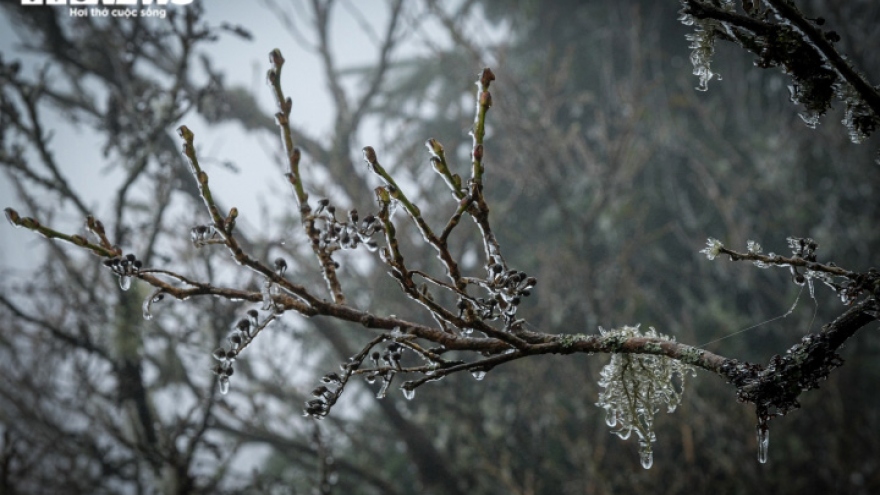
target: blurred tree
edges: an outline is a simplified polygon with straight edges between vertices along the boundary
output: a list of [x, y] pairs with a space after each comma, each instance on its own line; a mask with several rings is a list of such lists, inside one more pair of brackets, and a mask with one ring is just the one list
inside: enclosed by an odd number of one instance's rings
[[[672, 28], [677, 6], [643, 2], [602, 3], [464, 2], [453, 11], [431, 2], [409, 13], [430, 44], [447, 35], [454, 48], [438, 44], [429, 58], [394, 62], [391, 54], [401, 40], [401, 3], [393, 3], [376, 68], [346, 72], [337, 66], [327, 37], [335, 3], [314, 1], [309, 16], [336, 109], [333, 136], [322, 140], [286, 123], [290, 109], [282, 94], [280, 53], [273, 53], [280, 128], [334, 179], [326, 184], [299, 170], [298, 155], [290, 146], [281, 154], [301, 210], [278, 225], [305, 233], [289, 243], [232, 227], [236, 215], [220, 206], [209, 223], [192, 230], [197, 251], [180, 243], [181, 226], [204, 224], [204, 212], [166, 210], [174, 202], [215, 204], [206, 182], [187, 177], [168, 131], [188, 112], [197, 111], [210, 122], [232, 119], [277, 133], [277, 125], [254, 115], [251, 97], [226, 87], [205, 58], [206, 86], [189, 81], [194, 48], [214, 35], [194, 8], [158, 34], [142, 24], [63, 23], [47, 9], [20, 17], [44, 35], [38, 48], [78, 86], [74, 92], [19, 77], [13, 63], [3, 63], [4, 163], [30, 214], [47, 224], [72, 204], [81, 218], [93, 213], [67, 184], [51, 152], [38, 109], [51, 104], [107, 133], [107, 148], [127, 170], [106, 235], [95, 222], [87, 245], [124, 281], [135, 275], [161, 290], [111, 290], [105, 272], [50, 242], [45, 277], [4, 286], [3, 370], [4, 486], [9, 492], [150, 490], [169, 492], [299, 491], [308, 482], [320, 492], [397, 493], [605, 493], [623, 490], [706, 491], [728, 485], [732, 491], [827, 489], [869, 493], [877, 488], [876, 446], [857, 433], [877, 427], [872, 360], [878, 352], [870, 340], [861, 340], [826, 390], [805, 396], [809, 411], [777, 426], [770, 472], [751, 462], [756, 440], [740, 441], [755, 419], [746, 408], [729, 408], [730, 392], [713, 380], [701, 381], [673, 421], [658, 416], [658, 460], [650, 472], [634, 473], [631, 449], [610, 437], [592, 385], [599, 374], [596, 358], [530, 359], [492, 370], [487, 381], [464, 380], [452, 372], [468, 370], [481, 380], [493, 365], [539, 352], [655, 351], [659, 341], [620, 340], [625, 334], [570, 335], [639, 322], [743, 360], [762, 361], [841, 313], [817, 288], [815, 313], [803, 303], [814, 291], [791, 286], [780, 274], [698, 262], [693, 254], [708, 234], [742, 244], [754, 238], [784, 250], [785, 235], [835, 240], [828, 252], [843, 267], [865, 267], [877, 245], [872, 188], [878, 173], [865, 149], [847, 145], [836, 128], [818, 138], [795, 118], [766, 118], [767, 113], [791, 114], [779, 76], [754, 77], [736, 52], [714, 62], [728, 78], [706, 95], [695, 93], [683, 62], [683, 31]], [[496, 211], [489, 234], [478, 162], [470, 183], [457, 186], [451, 173], [444, 174], [465, 215], [472, 215], [483, 231], [463, 236], [454, 215], [447, 244], [423, 240], [398, 217], [391, 231], [391, 204], [434, 227], [450, 220], [444, 185], [417, 165], [424, 136], [438, 137], [451, 165], [486, 153], [485, 201]], [[415, 402], [395, 396], [334, 411], [319, 428], [293, 420], [316, 377], [353, 355], [357, 358], [316, 390], [308, 412], [322, 417], [354, 375], [389, 385], [401, 367], [455, 383], [420, 387]], [[345, 219], [341, 205], [369, 206], [368, 174], [350, 153], [364, 121], [382, 126], [381, 160], [366, 152], [371, 171], [384, 183], [376, 222]], [[499, 73], [485, 147], [460, 134], [474, 119], [472, 98], [463, 98], [475, 67], [489, 64]], [[346, 235], [385, 246], [399, 241], [405, 261], [386, 247], [383, 261], [409, 297], [431, 310], [420, 314], [377, 272], [379, 265], [337, 251]], [[709, 354], [675, 344], [663, 352], [726, 375], [742, 391], [785, 373], [756, 376], [757, 368], [726, 369]], [[491, 274], [508, 275], [507, 260], [541, 280], [533, 303], [514, 316], [511, 291], [528, 291], [518, 270], [496, 284]], [[192, 298], [183, 309], [153, 299], [208, 294], [265, 304], [254, 317], [218, 298]], [[862, 327], [877, 294], [868, 294], [832, 331]], [[219, 381], [235, 383], [227, 396], [219, 396], [204, 371], [208, 350], [217, 348]], [[493, 296], [484, 301], [435, 283], [414, 271], [450, 275], [451, 280]], [[245, 279], [213, 252], [218, 242], [255, 273]], [[792, 315], [722, 342], [716, 340], [785, 312], [797, 296], [802, 300]], [[97, 76], [107, 106], [80, 95], [85, 75]], [[247, 445], [268, 446], [273, 455], [250, 475]], [[487, 45], [484, 16], [514, 37]], [[275, 312], [290, 310], [336, 317], [283, 322]], [[831, 22], [874, 15], [861, 1]], [[191, 133], [181, 131], [196, 178], [201, 176]], [[60, 239], [59, 233], [12, 213], [13, 222]], [[352, 333], [347, 319], [386, 333]], [[125, 39], [130, 50], [88, 50]], [[332, 197], [333, 202], [307, 201], [305, 189]], [[59, 204], [36, 198], [39, 186], [51, 191]], [[281, 18], [289, 6], [268, 2]], [[73, 282], [80, 284], [70, 293], [55, 288]], [[146, 269], [161, 265], [187, 278], [165, 272]], [[126, 260], [115, 244], [139, 257]], [[331, 256], [345, 263], [344, 279]], [[492, 82], [484, 72], [480, 94]], [[314, 273], [314, 253], [324, 274]], [[492, 251], [495, 237], [505, 256]], [[455, 278], [455, 266], [471, 276]], [[822, 349], [809, 356], [834, 356]]]
[[[838, 308], [825, 304], [817, 288], [816, 313], [808, 290], [791, 287], [774, 273], [693, 264], [693, 248], [708, 231], [724, 239], [774, 239], [780, 251], [781, 232], [834, 240], [827, 245], [835, 259], [867, 266], [877, 238], [871, 226], [879, 205], [871, 196], [879, 173], [872, 159], [877, 141], [855, 148], [834, 125], [808, 132], [784, 94], [786, 82], [782, 74], [761, 74], [749, 67], [750, 59], [719, 45], [715, 70], [727, 76], [706, 94], [693, 91], [698, 82], [685, 69], [684, 28], [670, 25], [679, 5], [653, 2], [577, 2], [551, 7], [538, 2], [486, 2], [486, 16], [516, 34], [516, 38], [491, 47], [478, 41], [483, 30], [462, 24], [474, 11], [446, 11], [443, 4], [431, 4], [458, 47], [427, 59], [399, 82], [387, 100], [388, 117], [399, 116], [399, 108], [446, 108], [420, 120], [419, 135], [439, 134], [446, 143], [468, 125], [470, 109], [467, 101], [454, 110], [442, 102], [458, 102], [466, 67], [489, 63], [504, 75], [496, 95], [489, 148], [497, 183], [486, 193], [514, 227], [499, 231], [510, 256], [542, 282], [537, 295], [544, 309], [528, 316], [537, 328], [568, 332], [572, 322], [611, 325], [636, 321], [657, 326], [688, 342], [709, 342], [786, 313], [797, 296], [800, 301], [794, 314], [710, 346], [741, 358], [765, 361], [783, 342], [833, 318]], [[711, 384], [697, 383], [700, 392], [686, 396], [680, 419], [680, 443], [667, 448], [694, 469], [682, 478], [678, 461], [653, 467], [652, 479], [639, 489], [663, 486], [663, 491], [709, 491], [719, 479], [734, 480], [738, 490], [795, 489], [793, 483], [837, 489], [848, 479], [864, 483], [864, 474], [852, 476], [852, 466], [877, 453], [845, 454], [860, 437], [854, 424], [874, 424], [876, 405], [859, 374], [875, 375], [874, 368], [835, 378], [832, 393], [852, 401], [847, 411], [862, 418], [853, 422], [840, 414], [839, 404], [812, 402], [809, 414], [796, 415], [797, 426], [781, 425], [810, 433], [775, 435], [772, 473], [738, 461], [756, 446], [737, 439], [747, 420], [742, 409], [724, 407], [730, 396]], [[634, 481], [626, 468], [630, 458], [607, 458], [622, 450], [604, 435], [593, 438], [583, 435], [583, 417], [594, 417], [590, 402], [573, 399], [576, 414], [550, 430], [565, 438], [584, 442], [539, 466], [532, 456], [524, 455], [510, 471], [546, 473], [551, 465], [567, 474], [537, 477], [544, 492], [561, 492], [567, 479], [574, 491], [632, 490]], [[551, 408], [534, 408], [534, 398], [547, 394], [546, 383], [555, 383], [553, 397], [580, 397], [597, 370], [577, 360], [537, 363], [509, 378], [518, 393], [487, 405], [486, 412], [515, 407], [528, 425], [546, 423]], [[855, 2], [824, 14], [828, 26], [854, 26], [879, 16], [874, 4]], [[876, 347], [868, 341], [849, 358], [862, 362], [876, 355]], [[873, 54], [859, 48], [856, 67], [877, 67]], [[819, 455], [827, 469], [800, 475]], [[528, 452], [530, 442], [500, 449]], [[591, 467], [577, 483], [577, 468]], [[573, 451], [592, 457], [573, 460]], [[841, 41], [842, 52], [854, 46]]]

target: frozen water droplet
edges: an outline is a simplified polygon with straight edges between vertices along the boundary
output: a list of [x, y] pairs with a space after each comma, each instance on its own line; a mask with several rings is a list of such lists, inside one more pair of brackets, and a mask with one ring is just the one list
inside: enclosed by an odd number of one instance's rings
[[389, 220], [393, 218], [394, 215], [398, 209], [399, 202], [395, 200], [392, 200], [390, 204], [389, 203], [388, 216]]
[[640, 458], [641, 464], [644, 469], [650, 469], [653, 464], [653, 452], [651, 446], [651, 442], [654, 439], [649, 439], [642, 437], [639, 441], [639, 448]]
[[472, 376], [478, 381], [482, 381], [485, 377], [487, 373], [486, 371], [482, 370], [475, 370], [471, 372]]
[[799, 116], [803, 121], [808, 128], [815, 129], [819, 122], [820, 117], [818, 113], [814, 111], [807, 111], [809, 112], [800, 113]]
[[125, 291], [129, 290], [129, 289], [131, 285], [131, 278], [123, 275], [124, 276], [119, 276], [119, 285], [122, 290]]
[[769, 445], [769, 428], [765, 425], [758, 425], [757, 430], [758, 452], [758, 458], [759, 462], [763, 464], [767, 462], [768, 449]]
[[388, 389], [391, 383], [391, 377], [387, 376], [383, 378], [383, 382], [381, 387], [379, 391], [377, 392], [376, 397], [378, 399], [383, 399], [386, 397]]
[[165, 297], [164, 296], [162, 289], [158, 289], [148, 296], [144, 301], [142, 306], [143, 312], [143, 318], [146, 320], [152, 320], [151, 308], [152, 304], [161, 300]]
[[261, 292], [263, 299], [263, 305], [261, 309], [265, 311], [265, 310], [269, 310], [273, 306], [273, 302], [271, 292], [272, 284], [268, 280], [261, 290]]
[[228, 377], [222, 375], [219, 379], [219, 390], [221, 394], [226, 395], [227, 394], [229, 390], [229, 386], [230, 386]]
[[617, 422], [617, 417], [615, 409], [609, 408], [607, 411], [605, 420], [607, 425], [610, 427], [616, 426]]
[[402, 388], [402, 391], [404, 396], [407, 400], [411, 400], [414, 398], [415, 394], [415, 389], [406, 388]]

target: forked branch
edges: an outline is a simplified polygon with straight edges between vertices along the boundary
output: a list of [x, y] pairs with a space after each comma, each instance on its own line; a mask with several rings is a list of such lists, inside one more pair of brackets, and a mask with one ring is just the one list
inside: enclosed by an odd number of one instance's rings
[[[221, 392], [228, 392], [234, 363], [267, 326], [289, 311], [305, 317], [326, 317], [351, 322], [373, 331], [372, 338], [336, 372], [326, 374], [306, 405], [306, 415], [318, 418], [328, 415], [353, 377], [361, 377], [368, 383], [380, 382], [377, 396], [383, 398], [398, 377], [404, 396], [411, 399], [419, 386], [465, 370], [481, 381], [495, 366], [541, 354], [604, 353], [616, 355], [603, 372], [604, 392], [599, 404], [607, 410], [621, 437], [638, 432], [644, 467], [652, 465], [653, 415], [664, 401], [672, 409], [683, 391], [672, 386], [672, 379], [698, 367], [723, 377], [736, 387], [739, 399], [757, 404], [760, 437], [766, 440], [767, 420], [797, 407], [796, 398], [842, 363], [835, 351], [858, 330], [878, 317], [877, 298], [880, 288], [877, 272], [857, 273], [817, 260], [813, 240], [790, 238], [791, 256], [764, 255], [757, 243], [750, 243], [747, 252], [735, 252], [711, 238], [704, 252], [711, 260], [722, 253], [735, 260], [749, 260], [760, 267], [777, 266], [790, 268], [795, 284], [822, 282], [836, 292], [850, 308], [841, 317], [791, 347], [783, 356], [774, 356], [766, 367], [737, 361], [679, 342], [652, 329], [643, 332], [636, 326], [593, 333], [554, 334], [533, 330], [517, 312], [537, 284], [537, 279], [507, 265], [491, 226], [489, 205], [483, 191], [488, 184], [484, 145], [487, 113], [493, 102], [489, 87], [496, 76], [487, 68], [479, 74], [469, 178], [463, 181], [436, 139], [427, 140], [430, 164], [452, 192], [448, 222], [436, 230], [368, 145], [363, 151], [367, 168], [384, 182], [375, 190], [376, 202], [363, 217], [355, 209], [341, 215], [330, 198], [310, 204], [306, 174], [300, 168], [301, 151], [294, 144], [289, 122], [293, 103], [282, 91], [281, 76], [284, 60], [279, 50], [271, 51], [268, 77], [278, 108], [276, 118], [286, 158], [286, 178], [291, 185], [302, 226], [325, 279], [329, 300], [315, 288], [298, 284], [288, 276], [286, 259], [263, 260], [246, 250], [236, 235], [237, 208], [222, 215], [196, 152], [194, 134], [186, 125], [179, 128], [184, 151], [210, 221], [190, 230], [194, 248], [224, 248], [239, 266], [248, 268], [263, 280], [260, 290], [232, 287], [220, 287], [162, 268], [145, 267], [136, 256], [110, 244], [99, 221], [90, 217], [87, 223], [94, 240], [58, 232], [7, 207], [6, 218], [15, 226], [28, 228], [48, 238], [70, 242], [102, 258], [126, 290], [134, 277], [156, 288], [144, 303], [144, 317], [150, 318], [153, 304], [166, 295], [179, 299], [208, 295], [260, 304], [260, 310], [252, 307], [232, 326], [227, 345], [213, 351]], [[333, 253], [361, 248], [374, 253], [399, 285], [403, 294], [436, 323], [432, 326], [391, 315], [378, 315], [348, 303], [343, 290]], [[436, 252], [445, 273], [435, 274], [408, 266], [397, 232], [403, 227], [392, 215], [401, 208], [425, 241]], [[464, 274], [448, 243], [450, 235], [467, 215], [477, 224], [484, 254], [478, 273]]]

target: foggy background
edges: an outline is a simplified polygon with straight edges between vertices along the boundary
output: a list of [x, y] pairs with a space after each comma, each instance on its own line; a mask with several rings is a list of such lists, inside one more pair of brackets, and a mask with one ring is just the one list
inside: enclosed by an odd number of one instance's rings
[[[31, 84], [45, 67], [49, 86], [74, 97], [40, 99], [37, 108], [59, 171], [73, 193], [66, 195], [32, 142], [5, 120], [3, 150], [8, 158], [20, 143], [26, 169], [4, 162], [0, 182], [2, 202], [63, 232], [84, 234], [84, 215], [72, 196], [105, 224], [113, 240], [151, 265], [222, 285], [258, 288], [261, 281], [212, 247], [193, 248], [189, 229], [209, 220], [180, 152], [175, 128], [184, 123], [196, 134], [196, 147], [219, 204], [239, 208], [238, 231], [261, 260], [286, 257], [292, 278], [323, 294], [324, 286], [304, 236], [285, 172], [270, 88], [265, 81], [270, 49], [280, 48], [286, 60], [281, 82], [293, 102], [292, 125], [303, 138], [303, 174], [313, 201], [328, 196], [344, 208], [375, 211], [372, 189], [379, 183], [367, 173], [359, 150], [369, 144], [433, 225], [443, 225], [456, 205], [426, 160], [425, 139], [440, 139], [462, 175], [467, 172], [476, 76], [487, 65], [496, 73], [486, 144], [486, 190], [496, 234], [509, 261], [539, 281], [518, 315], [542, 332], [579, 334], [638, 323], [725, 356], [764, 363], [846, 309], [824, 286], [812, 293], [791, 283], [789, 272], [718, 260], [710, 263], [698, 252], [712, 236], [741, 251], [755, 239], [768, 251], [787, 255], [786, 236], [813, 237], [822, 259], [856, 271], [875, 265], [880, 239], [878, 137], [852, 145], [837, 107], [809, 130], [788, 98], [789, 79], [777, 70], [759, 70], [740, 48], [719, 41], [713, 67], [724, 78], [697, 92], [678, 2], [518, 1], [402, 2], [383, 66], [381, 48], [396, 2], [197, 0], [173, 19], [70, 19], [62, 7], [29, 8], [0, 0], [0, 49], [4, 70], [20, 59], [19, 79]], [[354, 382], [330, 417], [316, 425], [301, 413], [312, 389], [374, 335], [350, 324], [287, 314], [240, 356], [229, 395], [218, 394], [210, 356], [251, 304], [208, 298], [156, 302], [147, 321], [140, 307], [151, 291], [137, 282], [124, 292], [98, 259], [4, 223], [0, 230], [0, 366], [1, 493], [709, 493], [876, 493], [880, 488], [879, 342], [874, 325], [846, 346], [843, 365], [820, 389], [803, 395], [803, 408], [771, 423], [769, 462], [757, 463], [754, 407], [736, 403], [734, 388], [706, 372], [688, 381], [683, 404], [672, 414], [658, 413], [654, 467], [640, 468], [636, 442], [611, 436], [597, 401], [599, 372], [608, 356], [540, 356], [497, 368], [479, 382], [465, 374], [422, 386], [411, 402], [394, 388], [382, 402], [373, 398], [379, 385]], [[874, 83], [880, 82], [880, 11], [873, 1], [828, 2], [798, 2], [808, 16], [822, 16], [843, 38], [836, 46]], [[361, 250], [339, 255], [343, 285], [353, 306], [433, 324], [423, 311], [405, 299], [376, 256]], [[187, 8], [218, 38], [197, 42], [187, 67], [183, 101], [196, 102], [177, 120], [156, 116], [178, 75], [118, 40], [126, 35], [176, 62], [182, 51], [174, 39], [148, 36], [180, 25]], [[395, 216], [409, 262], [432, 270], [440, 266], [406, 218]], [[464, 268], [476, 272], [483, 263], [477, 232], [469, 225], [451, 239]], [[332, 83], [355, 108], [378, 73], [380, 83], [360, 114], [342, 112]], [[8, 101], [22, 102], [7, 79], [3, 89]], [[127, 177], [135, 179], [123, 202], [119, 193]], [[58, 49], [57, 32], [66, 33], [70, 48]], [[322, 40], [320, 12], [328, 15]]]

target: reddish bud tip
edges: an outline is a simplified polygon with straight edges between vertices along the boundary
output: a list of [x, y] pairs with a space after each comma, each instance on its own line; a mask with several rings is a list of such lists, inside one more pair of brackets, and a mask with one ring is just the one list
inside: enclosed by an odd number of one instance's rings
[[479, 144], [474, 148], [473, 153], [473, 158], [478, 161], [482, 160], [483, 156], [483, 144]]
[[495, 81], [495, 76], [491, 69], [487, 67], [483, 69], [480, 75], [480, 84], [485, 90], [494, 79]]
[[270, 61], [275, 67], [280, 68], [284, 64], [285, 60], [282, 55], [280, 50], [276, 48], [271, 51], [269, 55], [270, 57]]

